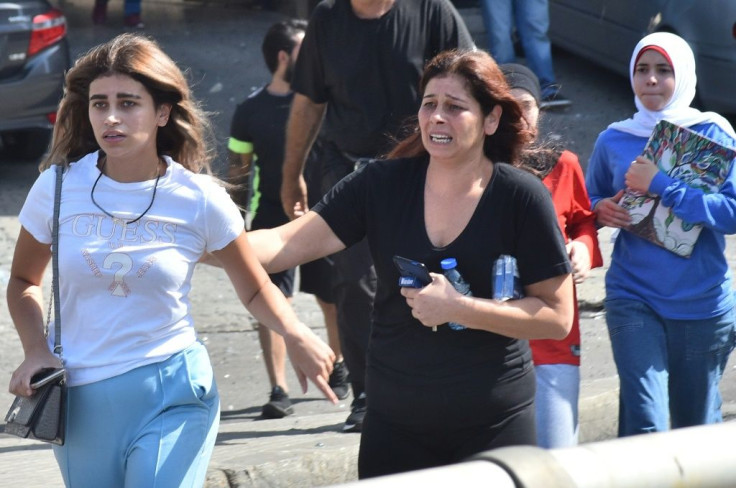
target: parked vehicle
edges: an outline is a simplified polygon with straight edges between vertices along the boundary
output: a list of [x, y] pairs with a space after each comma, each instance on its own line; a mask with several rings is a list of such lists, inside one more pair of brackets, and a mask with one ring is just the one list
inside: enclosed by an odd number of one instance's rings
[[652, 32], [665, 31], [676, 33], [688, 41], [695, 54], [698, 79], [698, 93], [696, 101], [704, 108], [726, 114], [736, 114], [736, 97], [733, 92], [736, 81], [736, 1], [730, 0], [549, 0], [550, 12], [550, 25], [549, 36], [554, 44], [628, 77], [629, 60], [634, 47], [641, 38]]
[[52, 7], [46, 0], [18, 0], [8, 2], [0, 1], [0, 140], [5, 151], [15, 157], [27, 159], [39, 159], [47, 150], [58, 104], [63, 92], [63, 77], [70, 64], [66, 19], [61, 11]]

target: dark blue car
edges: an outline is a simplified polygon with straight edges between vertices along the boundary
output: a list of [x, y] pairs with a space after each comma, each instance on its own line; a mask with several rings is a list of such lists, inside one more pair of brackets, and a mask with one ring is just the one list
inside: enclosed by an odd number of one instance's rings
[[0, 141], [5, 152], [11, 156], [24, 159], [39, 159], [47, 149], [52, 128], [56, 118], [56, 111], [63, 92], [63, 77], [70, 64], [66, 17], [44, 0], [0, 1]]

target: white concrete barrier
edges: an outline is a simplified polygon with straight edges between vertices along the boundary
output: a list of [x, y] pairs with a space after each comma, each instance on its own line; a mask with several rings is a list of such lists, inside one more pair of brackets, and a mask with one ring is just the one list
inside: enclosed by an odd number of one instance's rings
[[352, 488], [446, 487], [481, 488], [728, 488], [736, 488], [736, 421], [719, 424], [679, 429], [671, 431], [585, 444], [576, 447], [549, 450], [528, 446], [502, 448], [482, 453], [467, 462], [449, 466], [405, 473], [341, 485]]
[[469, 488], [491, 487], [496, 488], [516, 488], [514, 481], [506, 471], [498, 465], [484, 461], [471, 461], [443, 467], [421, 470], [394, 475], [353, 482], [339, 485], [342, 488]]

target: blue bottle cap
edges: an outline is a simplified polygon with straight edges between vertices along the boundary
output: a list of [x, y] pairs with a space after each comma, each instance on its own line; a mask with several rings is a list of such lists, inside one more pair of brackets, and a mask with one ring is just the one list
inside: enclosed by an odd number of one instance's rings
[[443, 270], [447, 270], [455, 268], [457, 266], [457, 262], [455, 258], [446, 258], [441, 261], [441, 267]]

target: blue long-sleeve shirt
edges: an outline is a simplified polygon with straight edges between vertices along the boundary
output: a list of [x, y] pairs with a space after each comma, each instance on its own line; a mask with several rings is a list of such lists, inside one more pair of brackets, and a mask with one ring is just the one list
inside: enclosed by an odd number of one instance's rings
[[[622, 230], [617, 237], [606, 278], [606, 299], [626, 298], [645, 302], [661, 316], [672, 319], [690, 319], [709, 318], [722, 314], [734, 306], [731, 272], [725, 257], [725, 234], [736, 234], [736, 174], [732, 166], [727, 178], [718, 193], [707, 194], [661, 172], [656, 175], [650, 186], [650, 192], [661, 196], [661, 204], [672, 208], [677, 216], [688, 222], [704, 225], [690, 258], [681, 257], [640, 237]], [[602, 199], [612, 196], [625, 187], [624, 177], [632, 161], [643, 152], [647, 138], [607, 128], [598, 137], [587, 169], [586, 184], [593, 208]], [[715, 124], [697, 124], [688, 128], [727, 146], [736, 147], [736, 141]]]

